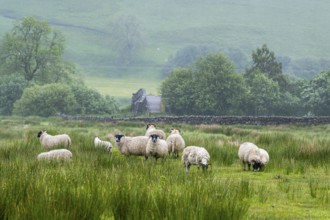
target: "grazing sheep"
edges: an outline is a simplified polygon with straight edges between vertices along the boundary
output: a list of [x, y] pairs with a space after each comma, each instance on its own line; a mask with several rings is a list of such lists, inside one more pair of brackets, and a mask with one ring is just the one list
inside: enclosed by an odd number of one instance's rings
[[185, 142], [178, 129], [171, 129], [171, 133], [168, 137], [166, 141], [168, 145], [168, 153], [170, 154], [172, 153], [176, 158], [179, 156], [179, 152], [183, 151], [183, 150], [185, 147]]
[[146, 129], [145, 137], [146, 136], [148, 137], [152, 134], [158, 134], [160, 138], [165, 140], [166, 139], [166, 135], [164, 131], [159, 129], [156, 129], [156, 126], [153, 124], [147, 124]]
[[112, 145], [109, 141], [105, 141], [101, 140], [98, 136], [95, 136], [94, 141], [94, 145], [96, 148], [99, 147], [105, 148], [108, 152], [112, 152]]
[[38, 160], [70, 160], [72, 158], [72, 154], [69, 150], [65, 149], [55, 149], [57, 150], [53, 150], [46, 152], [40, 153], [37, 157]]
[[117, 145], [120, 152], [125, 155], [128, 156], [132, 155], [137, 156], [144, 156], [146, 160], [147, 159], [146, 154], [146, 148], [148, 140], [148, 137], [146, 136], [140, 136], [130, 137], [118, 134], [116, 136], [115, 134], [116, 145]]
[[182, 156], [182, 161], [185, 167], [187, 173], [189, 170], [191, 165], [203, 166], [202, 167], [203, 170], [207, 170], [209, 164], [210, 156], [208, 152], [205, 148], [196, 146], [189, 146], [185, 148], [184, 148]]
[[246, 143], [241, 144], [239, 148], [238, 155], [239, 159], [242, 161], [243, 165], [243, 170], [246, 170], [246, 162], [248, 165], [248, 170], [250, 170], [250, 167], [252, 163], [253, 165], [253, 170], [256, 171], [261, 167], [260, 154], [260, 150], [255, 144], [248, 142], [244, 142]]
[[260, 158], [260, 163], [261, 167], [260, 165], [260, 169], [261, 171], [268, 162], [269, 162], [269, 155], [267, 151], [261, 148], [259, 148]]
[[70, 135], [64, 134], [54, 135], [50, 135], [45, 131], [39, 131], [37, 135], [42, 146], [46, 148], [52, 148], [61, 145], [67, 148], [69, 148], [71, 145], [71, 140], [69, 136]]
[[152, 156], [156, 158], [156, 160], [159, 158], [166, 158], [168, 154], [168, 147], [166, 141], [162, 139], [160, 139], [159, 135], [155, 134], [151, 134], [149, 139], [147, 143], [146, 152], [146, 158], [149, 158], [147, 157]]

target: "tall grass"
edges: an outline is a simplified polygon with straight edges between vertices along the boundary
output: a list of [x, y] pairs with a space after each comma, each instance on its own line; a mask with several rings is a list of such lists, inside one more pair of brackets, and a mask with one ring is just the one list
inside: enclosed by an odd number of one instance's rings
[[[102, 149], [95, 149], [92, 141], [95, 134], [105, 137], [118, 131], [132, 135], [142, 135], [145, 131], [145, 124], [128, 122], [114, 124], [97, 122], [65, 121], [54, 118], [47, 119], [31, 118], [0, 118], [0, 127], [6, 127], [0, 134], [0, 219], [220, 219], [248, 219], [253, 218], [276, 219], [291, 219], [322, 218], [329, 208], [329, 153], [328, 148], [330, 141], [326, 134], [328, 127], [310, 129], [302, 127], [278, 126], [271, 127], [202, 125], [175, 124], [180, 128], [188, 145], [204, 146], [210, 152], [212, 164], [206, 173], [194, 166], [186, 173], [180, 159], [169, 158], [165, 160], [149, 158], [146, 162], [142, 157], [125, 157], [114, 147], [112, 155]], [[44, 151], [36, 137], [37, 132], [44, 129], [56, 133], [66, 132], [71, 135], [73, 159], [67, 162], [36, 161], [37, 154]], [[238, 146], [235, 141], [241, 142], [248, 141], [254, 142], [268, 151], [270, 155], [270, 161], [263, 172], [243, 172], [237, 154]], [[167, 131], [173, 126], [164, 123], [157, 126]], [[303, 211], [304, 207], [308, 207], [309, 212]]]

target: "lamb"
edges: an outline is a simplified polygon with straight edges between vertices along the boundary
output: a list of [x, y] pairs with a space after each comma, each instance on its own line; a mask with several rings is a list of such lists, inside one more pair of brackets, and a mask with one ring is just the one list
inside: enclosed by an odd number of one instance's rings
[[96, 148], [100, 147], [104, 148], [109, 152], [111, 153], [112, 151], [112, 145], [109, 141], [105, 141], [101, 140], [98, 136], [95, 136], [94, 141], [94, 145]]
[[151, 134], [149, 139], [147, 143], [146, 150], [146, 158], [149, 158], [147, 157], [152, 156], [156, 158], [156, 160], [159, 158], [166, 158], [168, 154], [168, 146], [166, 141], [160, 138], [158, 134]]
[[185, 147], [185, 142], [183, 138], [180, 133], [179, 129], [176, 129], [172, 128], [171, 131], [171, 133], [166, 140], [166, 141], [168, 145], [168, 153], [170, 154], [172, 153], [176, 159], [179, 155], [179, 151], [180, 153]]
[[246, 162], [248, 165], [248, 170], [250, 170], [250, 167], [252, 163], [253, 165], [253, 170], [256, 171], [260, 170], [266, 163], [268, 163], [269, 156], [267, 152], [265, 153], [263, 149], [262, 150], [257, 146], [255, 144], [248, 142], [244, 142], [246, 143], [241, 144], [239, 148], [238, 155], [239, 159], [242, 161], [243, 165], [243, 170], [246, 170]]
[[50, 135], [45, 131], [39, 131], [37, 135], [42, 146], [48, 149], [51, 148], [61, 145], [67, 148], [69, 148], [71, 145], [71, 140], [69, 136], [70, 135], [64, 134], [54, 135]]
[[40, 160], [70, 160], [72, 158], [72, 154], [69, 150], [65, 149], [55, 149], [57, 150], [53, 150], [46, 152], [45, 152], [38, 154], [37, 159]]
[[189, 173], [190, 166], [193, 165], [202, 166], [203, 171], [206, 170], [207, 170], [209, 164], [210, 156], [208, 152], [205, 148], [197, 146], [189, 146], [185, 148], [184, 148], [182, 156], [182, 161], [185, 167], [187, 173], [188, 171]]
[[124, 155], [128, 156], [132, 155], [137, 156], [144, 156], [146, 160], [147, 159], [146, 154], [146, 148], [148, 140], [148, 137], [146, 136], [140, 136], [130, 137], [119, 134], [117, 134], [115, 135], [116, 145], [117, 145], [120, 152]]
[[147, 124], [146, 129], [146, 131], [145, 136], [150, 137], [151, 134], [158, 134], [160, 138], [165, 140], [166, 139], [166, 135], [164, 131], [159, 129], [156, 129], [156, 126], [153, 124]]

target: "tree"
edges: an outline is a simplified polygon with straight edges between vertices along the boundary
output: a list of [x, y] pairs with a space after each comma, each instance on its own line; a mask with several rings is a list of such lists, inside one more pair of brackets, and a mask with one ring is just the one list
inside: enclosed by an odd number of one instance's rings
[[235, 73], [234, 67], [228, 59], [222, 53], [213, 53], [197, 60], [192, 68], [179, 69], [172, 72], [168, 78], [163, 83], [161, 89], [162, 96], [174, 114], [191, 114], [214, 115], [219, 115], [242, 114], [241, 105], [246, 96], [246, 91], [243, 78], [240, 74]]
[[27, 88], [29, 85], [28, 81], [25, 80], [23, 76], [18, 76], [14, 74], [10, 75], [4, 76], [0, 78], [0, 114], [3, 115], [11, 115], [15, 101], [21, 98], [21, 96], [25, 88]]
[[280, 94], [279, 87], [277, 83], [270, 79], [262, 73], [257, 71], [250, 74], [250, 79], [248, 84], [249, 88], [248, 98], [246, 102], [246, 113], [250, 115], [260, 116], [261, 115], [272, 115], [276, 114], [276, 107], [280, 100]]
[[275, 54], [268, 49], [267, 45], [263, 44], [262, 48], [258, 48], [252, 53], [252, 57], [253, 63], [251, 68], [247, 69], [246, 73], [245, 75], [247, 79], [249, 79], [253, 73], [257, 71], [268, 75], [266, 76], [279, 84], [280, 88], [285, 88], [287, 83], [286, 79], [282, 73], [282, 64], [276, 61]]
[[77, 103], [77, 108], [75, 109], [75, 113], [84, 115], [89, 114], [113, 114], [118, 112], [118, 106], [116, 102], [112, 97], [108, 96], [102, 96], [101, 94], [94, 90], [87, 88], [85, 85], [81, 84], [76, 84], [72, 86], [72, 90], [75, 97], [75, 99]]
[[330, 114], [330, 71], [326, 71], [328, 72], [322, 72], [319, 74], [313, 77], [313, 79], [306, 84], [304, 90], [302, 91], [302, 95], [303, 103], [305, 103], [305, 107], [308, 109], [311, 114], [322, 116], [329, 116]]
[[143, 43], [142, 38], [140, 32], [138, 23], [135, 17], [131, 16], [125, 16], [119, 18], [114, 25], [112, 31], [112, 41], [114, 48], [117, 53], [117, 61], [119, 65], [124, 65], [126, 66], [131, 64], [135, 60], [137, 55], [143, 47]]
[[65, 65], [62, 65], [63, 62], [62, 57], [64, 50], [64, 38], [60, 33], [53, 31], [46, 21], [39, 21], [31, 17], [27, 17], [22, 20], [15, 23], [14, 27], [10, 33], [5, 34], [1, 46], [1, 53], [0, 55], [2, 72], [7, 74], [18, 73], [23, 74], [24, 78], [29, 81], [34, 81], [40, 83], [46, 83], [41, 80], [48, 78], [49, 80], [47, 83], [59, 82], [61, 77], [55, 75], [59, 73], [64, 73], [67, 75], [72, 73], [70, 68], [67, 69]]

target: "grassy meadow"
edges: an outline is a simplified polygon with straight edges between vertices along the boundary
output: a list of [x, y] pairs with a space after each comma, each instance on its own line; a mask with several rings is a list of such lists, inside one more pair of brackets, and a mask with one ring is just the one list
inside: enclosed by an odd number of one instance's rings
[[[328, 219], [330, 214], [330, 168], [330, 125], [306, 126], [257, 126], [237, 125], [231, 126], [215, 125], [159, 124], [157, 126], [167, 132], [172, 127], [179, 127], [187, 145], [197, 145], [205, 147], [210, 152], [212, 164], [206, 172], [192, 166], [190, 172], [186, 173], [180, 159], [169, 158], [165, 160], [149, 158], [146, 162], [142, 157], [124, 157], [115, 146], [112, 155], [102, 149], [94, 149], [93, 139], [96, 134], [102, 139], [107, 139], [113, 143], [113, 134], [120, 132], [130, 136], [145, 134], [145, 124], [137, 122], [124, 122], [112, 123], [81, 121], [67, 121], [57, 118], [44, 118], [30, 117], [24, 118], [0, 117], [0, 219], [282, 219]], [[73, 159], [68, 162], [59, 162], [37, 161], [35, 156], [44, 151], [36, 137], [38, 130], [47, 130], [49, 134], [66, 133], [71, 135]], [[237, 155], [238, 143], [250, 141], [267, 150], [270, 155], [270, 161], [263, 172], [243, 171]]]

